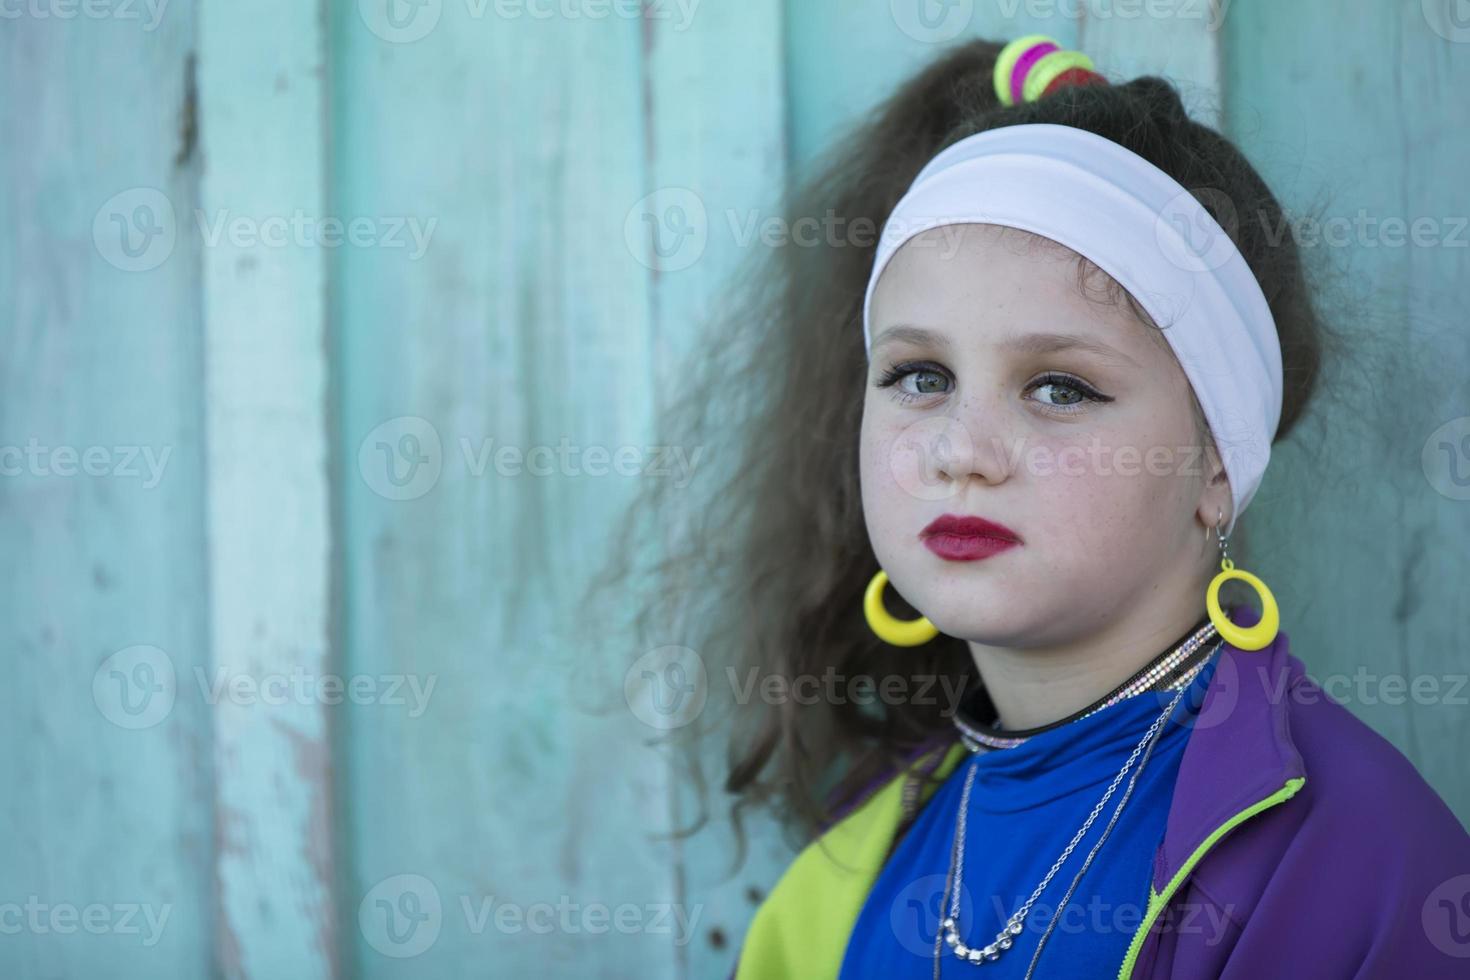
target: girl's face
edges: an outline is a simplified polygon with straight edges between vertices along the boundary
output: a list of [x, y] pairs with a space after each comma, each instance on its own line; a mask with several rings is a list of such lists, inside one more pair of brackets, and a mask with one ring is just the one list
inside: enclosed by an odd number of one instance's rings
[[[872, 344], [861, 429], [861, 479], [865, 522], [877, 557], [897, 591], [944, 633], [987, 645], [1021, 647], [1059, 644], [1098, 629], [1128, 608], [1171, 606], [1166, 589], [1180, 602], [1202, 607], [1204, 580], [1216, 545], [1202, 533], [1221, 508], [1229, 519], [1229, 490], [1214, 455], [1204, 457], [1187, 379], [1163, 337], [1134, 317], [1127, 305], [1085, 298], [1077, 286], [1076, 255], [1012, 230], [986, 225], [951, 225], [920, 234], [902, 245], [881, 276], [871, 307]], [[1010, 530], [1019, 541], [996, 552], [970, 537], [924, 533], [940, 515], [983, 518]]]

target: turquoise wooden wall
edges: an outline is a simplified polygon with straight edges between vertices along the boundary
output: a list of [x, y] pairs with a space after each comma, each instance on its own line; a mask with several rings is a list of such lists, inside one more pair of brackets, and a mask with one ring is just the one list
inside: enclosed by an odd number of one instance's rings
[[[619, 703], [628, 651], [588, 644], [575, 600], [638, 476], [554, 461], [558, 444], [646, 461], [663, 395], [711, 302], [744, 253], [723, 214], [777, 215], [780, 188], [896, 82], [954, 38], [1045, 32], [1090, 52], [1111, 74], [1166, 73], [1187, 84], [1196, 114], [1236, 134], [1290, 207], [1433, 223], [1434, 237], [1396, 246], [1375, 232], [1316, 250], [1339, 273], [1343, 313], [1384, 349], [1331, 383], [1345, 396], [1279, 453], [1253, 512], [1261, 572], [1282, 599], [1296, 650], [1320, 679], [1368, 670], [1377, 681], [1341, 692], [1352, 709], [1406, 752], [1464, 819], [1470, 819], [1466, 691], [1470, 520], [1470, 335], [1465, 326], [1469, 189], [1463, 179], [1470, 28], [1447, 0], [1152, 5], [1146, 18], [1113, 4], [789, 0], [630, 4], [255, 0], [0, 4], [0, 547], [11, 557], [0, 602], [0, 735], [0, 975], [8, 977], [723, 977], [753, 906], [790, 857], [767, 826], [744, 873], [726, 881], [727, 828], [676, 845], [653, 837], [688, 815], [687, 793], [649, 743], [654, 732]], [[653, 254], [645, 229], [693, 214], [692, 258]], [[1439, 697], [1395, 699], [1382, 677], [1435, 678]]]

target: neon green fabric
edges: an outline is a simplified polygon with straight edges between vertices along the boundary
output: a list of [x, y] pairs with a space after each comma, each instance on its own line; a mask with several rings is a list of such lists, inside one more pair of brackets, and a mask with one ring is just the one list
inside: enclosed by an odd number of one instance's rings
[[1146, 915], [1135, 933], [1119, 972], [1119, 980], [1130, 980], [1142, 946], [1152, 925], [1191, 870], [1218, 841], [1234, 826], [1261, 811], [1292, 797], [1305, 783], [1305, 777], [1297, 777], [1288, 780], [1282, 788], [1268, 797], [1239, 812], [1215, 829], [1190, 855], [1160, 893], [1151, 883]]
[[[902, 815], [902, 792], [908, 773], [925, 762], [922, 758], [888, 782], [799, 853], [756, 912], [742, 946], [735, 980], [767, 980], [774, 977], [799, 977], [803, 980], [836, 980], [852, 929], [882, 866]], [[949, 745], [934, 775], [947, 777], [969, 753], [958, 740]], [[923, 805], [938, 785], [925, 784], [918, 801]]]

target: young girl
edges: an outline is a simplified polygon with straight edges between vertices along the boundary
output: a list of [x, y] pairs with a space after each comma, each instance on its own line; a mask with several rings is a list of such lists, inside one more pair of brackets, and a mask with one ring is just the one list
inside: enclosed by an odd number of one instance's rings
[[[730, 334], [762, 332], [712, 384], [746, 391], [752, 451], [705, 516], [708, 528], [741, 528], [702, 557], [726, 573], [726, 615], [708, 630], [753, 663], [789, 678], [871, 676], [884, 696], [781, 703], [740, 733], [728, 788], [743, 806], [770, 802], [807, 843], [755, 912], [731, 975], [739, 980], [882, 977], [1425, 978], [1470, 977], [1470, 835], [1406, 759], [1304, 675], [1268, 586], [1247, 571], [1236, 529], [1264, 474], [1272, 444], [1291, 433], [1315, 388], [1324, 337], [1292, 237], [1276, 235], [1282, 209], [1252, 167], [1223, 136], [1189, 119], [1174, 89], [1156, 77], [1109, 85], [1082, 54], [1034, 37], [958, 47], [900, 89], [794, 202], [793, 213], [847, 218], [852, 239], [782, 255], [765, 307]], [[1222, 608], [1225, 582], [1255, 595]], [[857, 240], [862, 217], [882, 233]]]

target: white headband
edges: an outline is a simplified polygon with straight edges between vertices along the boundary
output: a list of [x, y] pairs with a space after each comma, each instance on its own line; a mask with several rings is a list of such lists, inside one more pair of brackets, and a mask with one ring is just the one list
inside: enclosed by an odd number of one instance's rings
[[880, 274], [903, 242], [926, 230], [950, 224], [983, 223], [1023, 229], [1060, 243], [1087, 258], [1122, 285], [1158, 323], [1192, 386], [1220, 452], [1235, 503], [1226, 535], [1254, 496], [1266, 468], [1282, 405], [1282, 368], [1279, 341], [1272, 315], [1259, 283], [1229, 237], [1191, 193], [1154, 164], [1111, 140], [1075, 127], [1052, 124], [1024, 124], [983, 131], [952, 144], [926, 163], [886, 221], [878, 246], [863, 305], [864, 344], [871, 351], [870, 305]]

